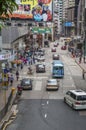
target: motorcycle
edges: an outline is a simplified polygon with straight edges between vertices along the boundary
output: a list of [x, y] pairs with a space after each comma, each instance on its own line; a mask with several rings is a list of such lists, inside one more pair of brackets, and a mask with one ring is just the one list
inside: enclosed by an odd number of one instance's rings
[[31, 74], [32, 76], [33, 72], [34, 71], [28, 71], [27, 74]]
[[22, 95], [22, 88], [19, 84], [17, 87], [17, 95], [20, 96]]
[[31, 74], [32, 76], [33, 72], [31, 68], [28, 68], [28, 70], [27, 74]]

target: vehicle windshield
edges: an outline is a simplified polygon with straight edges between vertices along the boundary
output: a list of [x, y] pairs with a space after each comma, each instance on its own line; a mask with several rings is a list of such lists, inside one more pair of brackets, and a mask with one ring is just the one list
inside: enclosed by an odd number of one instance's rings
[[39, 65], [39, 68], [44, 68], [44, 66], [43, 65]]
[[56, 83], [56, 81], [54, 80], [48, 80], [48, 83]]
[[22, 82], [24, 83], [22, 84], [26, 85], [30, 84], [30, 80], [27, 80]]
[[85, 100], [86, 100], [86, 95], [80, 95], [82, 96], [77, 96], [77, 100], [82, 100], [80, 101]]

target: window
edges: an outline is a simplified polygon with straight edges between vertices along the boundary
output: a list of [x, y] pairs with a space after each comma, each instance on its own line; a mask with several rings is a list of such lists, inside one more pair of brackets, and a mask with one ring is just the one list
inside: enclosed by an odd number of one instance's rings
[[80, 101], [86, 100], [86, 95], [81, 95], [83, 96], [77, 96], [77, 100], [82, 100]]
[[74, 99], [76, 99], [76, 95], [72, 93], [71, 92], [71, 97]]

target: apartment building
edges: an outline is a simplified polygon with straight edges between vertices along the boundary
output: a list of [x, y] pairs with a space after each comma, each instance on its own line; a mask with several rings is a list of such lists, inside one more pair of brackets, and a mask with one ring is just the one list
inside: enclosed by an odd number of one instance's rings
[[57, 6], [58, 10], [58, 33], [60, 34], [62, 31], [62, 21], [63, 17], [62, 19], [63, 15], [63, 0], [59, 0], [57, 1], [58, 3], [58, 8]]
[[[65, 30], [65, 35], [70, 36], [72, 35], [73, 36], [77, 34], [77, 14], [78, 10], [79, 0], [68, 0], [67, 2], [67, 8], [66, 12], [67, 10], [66, 21], [64, 23], [64, 27], [66, 31]], [[64, 1], [63, 5], [64, 4], [66, 3], [66, 0], [62, 0]], [[62, 7], [65, 8], [65, 6]]]

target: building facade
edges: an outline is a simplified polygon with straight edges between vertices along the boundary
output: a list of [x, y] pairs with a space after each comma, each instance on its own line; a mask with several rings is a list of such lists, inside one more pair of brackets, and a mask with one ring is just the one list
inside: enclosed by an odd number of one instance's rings
[[[79, 0], [68, 0], [67, 3], [67, 10], [66, 8], [67, 13], [66, 18], [64, 23], [64, 27], [66, 31], [65, 30], [65, 35], [68, 36], [73, 36], [77, 34], [77, 20], [78, 10]], [[66, 0], [64, 0], [64, 4], [63, 8], [65, 8], [65, 4]], [[64, 14], [63, 16], [65, 16]]]

